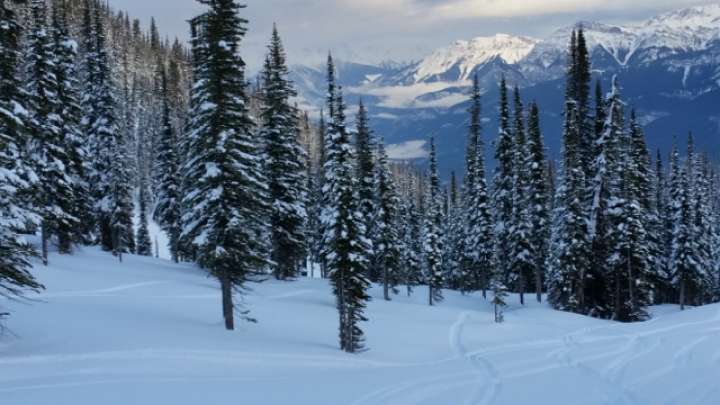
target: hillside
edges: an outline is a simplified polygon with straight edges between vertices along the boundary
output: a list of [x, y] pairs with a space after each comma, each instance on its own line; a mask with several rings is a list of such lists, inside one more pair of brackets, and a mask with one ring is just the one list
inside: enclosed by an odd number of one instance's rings
[[343, 354], [337, 347], [337, 315], [327, 281], [306, 279], [284, 283], [269, 281], [254, 286], [245, 303], [258, 324], [241, 323], [237, 332], [224, 331], [217, 282], [192, 265], [177, 265], [155, 259], [127, 256], [124, 264], [94, 248], [85, 248], [74, 256], [50, 256], [50, 267], [35, 266], [34, 272], [48, 289], [29, 303], [8, 303], [13, 314], [6, 324], [14, 333], [0, 336], [0, 393], [3, 405], [92, 404], [278, 404], [297, 403], [318, 405], [361, 404], [651, 404], [714, 405], [720, 392], [716, 382], [720, 375], [720, 306], [712, 305], [679, 313], [674, 306], [654, 307], [655, 319], [645, 323], [621, 324], [559, 312], [535, 303], [521, 309], [512, 297], [505, 324], [493, 324], [490, 305], [481, 298], [448, 292], [445, 302], [430, 309], [426, 304], [426, 290], [420, 287], [412, 297], [398, 296], [386, 303], [379, 288], [372, 289], [365, 328], [370, 350], [356, 355]]

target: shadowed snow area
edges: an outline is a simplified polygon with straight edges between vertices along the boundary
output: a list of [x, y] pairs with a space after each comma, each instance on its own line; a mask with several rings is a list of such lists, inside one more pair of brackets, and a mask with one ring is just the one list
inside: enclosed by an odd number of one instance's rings
[[13, 333], [0, 336], [0, 401], [3, 405], [94, 404], [299, 404], [324, 405], [433, 404], [461, 405], [518, 404], [716, 404], [720, 393], [720, 306], [715, 305], [679, 312], [672, 306], [654, 307], [655, 319], [642, 324], [618, 324], [551, 310], [543, 304], [533, 303], [522, 309], [511, 296], [505, 324], [493, 324], [491, 306], [478, 295], [466, 296], [446, 291], [446, 300], [437, 307], [426, 306], [426, 290], [419, 287], [411, 298], [399, 295], [391, 302], [382, 301], [382, 288], [372, 289], [373, 299], [366, 312], [371, 321], [362, 324], [370, 350], [356, 355], [343, 354], [337, 347], [337, 312], [326, 280], [270, 281], [254, 286], [245, 303], [259, 324], [241, 323], [234, 333], [223, 330], [220, 295], [215, 281], [196, 268], [155, 259], [127, 256], [123, 264], [96, 249], [87, 248], [73, 256], [51, 255], [49, 267], [36, 266], [35, 273], [48, 289], [31, 304], [2, 302], [14, 313], [6, 323]]

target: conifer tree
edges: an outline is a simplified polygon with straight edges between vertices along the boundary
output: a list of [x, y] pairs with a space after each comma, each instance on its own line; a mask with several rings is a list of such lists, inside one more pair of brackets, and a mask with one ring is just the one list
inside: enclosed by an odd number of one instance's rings
[[586, 173], [591, 172], [584, 167], [586, 160], [585, 152], [582, 148], [583, 126], [586, 119], [580, 107], [585, 101], [578, 100], [583, 98], [586, 73], [579, 70], [589, 68], [584, 56], [578, 57], [578, 36], [573, 30], [568, 53], [568, 63], [565, 96], [563, 136], [563, 165], [556, 194], [553, 218], [547, 285], [550, 303], [557, 309], [585, 314], [592, 309], [588, 307], [585, 296], [587, 279], [591, 264], [588, 257], [591, 250], [593, 221], [588, 221]]
[[[55, 56], [54, 71], [56, 86], [55, 90], [58, 109], [57, 114], [61, 117], [59, 131], [69, 161], [66, 167], [66, 171], [71, 178], [72, 195], [73, 199], [69, 204], [72, 216], [79, 221], [79, 225], [72, 230], [73, 242], [85, 243], [90, 242], [93, 231], [93, 208], [89, 190], [88, 178], [90, 166], [90, 157], [87, 149], [86, 140], [83, 136], [80, 125], [82, 120], [83, 113], [80, 106], [78, 71], [76, 66], [77, 54], [77, 44], [70, 36], [67, 14], [68, 5], [65, 1], [59, 2], [55, 1], [53, 8], [52, 18], [53, 50]], [[67, 241], [61, 241], [59, 245], [67, 245]]]
[[452, 170], [447, 202], [448, 207], [445, 217], [445, 228], [444, 232], [445, 236], [443, 264], [444, 266], [444, 278], [447, 286], [451, 289], [458, 289], [464, 292], [464, 281], [466, 278], [461, 269], [460, 266], [464, 249], [464, 213], [460, 199], [456, 175]]
[[490, 200], [488, 193], [485, 166], [485, 150], [482, 138], [481, 115], [481, 93], [478, 79], [475, 75], [471, 94], [470, 120], [466, 153], [466, 170], [463, 197], [464, 220], [463, 239], [460, 264], [463, 281], [462, 290], [469, 291], [482, 290], [484, 298], [494, 263], [493, 228]]
[[180, 168], [181, 162], [178, 137], [171, 121], [171, 110], [167, 76], [164, 66], [159, 66], [160, 75], [162, 111], [161, 126], [156, 154], [157, 155], [154, 172], [156, 176], [157, 192], [154, 219], [166, 233], [169, 239], [169, 247], [172, 260], [178, 263], [180, 256], [181, 213], [181, 194]]
[[688, 139], [688, 151], [684, 168], [680, 165], [679, 156], [676, 147], [673, 151], [671, 158], [671, 173], [670, 186], [671, 210], [673, 222], [671, 269], [673, 277], [672, 282], [678, 295], [678, 302], [683, 310], [688, 305], [700, 305], [704, 278], [702, 264], [701, 251], [696, 238], [696, 208], [695, 201], [696, 197], [695, 178], [697, 174], [694, 162], [695, 158], [693, 139], [691, 134]]
[[588, 223], [584, 208], [585, 194], [585, 181], [584, 172], [576, 166], [579, 158], [577, 147], [578, 134], [577, 127], [577, 116], [574, 103], [570, 99], [566, 104], [563, 144], [563, 168], [556, 196], [555, 209], [553, 215], [552, 232], [547, 284], [549, 301], [556, 309], [580, 313], [586, 313], [584, 297], [585, 278], [590, 266], [588, 255], [590, 244], [588, 230]]
[[361, 212], [365, 218], [365, 225], [367, 232], [368, 239], [371, 243], [370, 247], [369, 255], [372, 259], [372, 263], [369, 274], [370, 279], [375, 282], [380, 281], [382, 277], [379, 271], [379, 259], [374, 251], [374, 238], [371, 236], [378, 232], [374, 229], [374, 220], [376, 209], [376, 194], [377, 186], [375, 183], [375, 176], [376, 172], [375, 167], [374, 150], [376, 149], [373, 133], [370, 127], [367, 109], [360, 99], [356, 121], [356, 129], [354, 145], [357, 157], [357, 170], [359, 203]]
[[537, 103], [533, 102], [530, 107], [528, 122], [527, 150], [528, 154], [528, 205], [531, 219], [530, 244], [534, 259], [534, 271], [536, 298], [538, 302], [542, 302], [542, 296], [546, 267], [550, 217], [549, 212], [549, 195], [547, 174], [545, 169], [547, 165], [543, 140], [540, 126], [539, 109]]
[[271, 254], [273, 273], [277, 279], [291, 279], [297, 277], [301, 265], [305, 256], [305, 226], [307, 218], [306, 205], [307, 192], [306, 188], [305, 167], [308, 155], [298, 142], [297, 110], [290, 103], [290, 98], [297, 95], [287, 77], [288, 71], [284, 49], [276, 27], [274, 27], [263, 74], [263, 91], [264, 105], [262, 113], [262, 137], [265, 143], [266, 171], [270, 196]]
[[424, 229], [424, 249], [426, 264], [426, 277], [429, 293], [429, 305], [433, 305], [442, 301], [443, 276], [442, 265], [443, 240], [442, 229], [443, 219], [441, 201], [440, 182], [438, 174], [436, 152], [434, 140], [431, 137], [430, 146], [430, 162], [427, 199], [427, 211], [425, 216]]
[[493, 181], [493, 204], [495, 217], [494, 221], [495, 253], [495, 264], [503, 278], [503, 283], [509, 275], [511, 253], [509, 241], [513, 217], [513, 207], [514, 151], [512, 131], [510, 125], [510, 113], [506, 82], [504, 75], [500, 81], [499, 134], [496, 144], [495, 157], [497, 164]]
[[318, 150], [317, 156], [315, 160], [311, 160], [308, 165], [308, 200], [307, 205], [308, 216], [306, 229], [308, 237], [306, 237], [311, 265], [321, 264], [321, 275], [324, 279], [325, 276], [322, 264], [322, 244], [323, 236], [321, 219], [323, 195], [322, 194], [324, 156], [325, 130], [325, 126], [324, 111], [321, 109], [319, 125], [315, 133], [315, 137], [314, 141]]
[[141, 181], [138, 197], [139, 203], [139, 220], [138, 227], [135, 239], [136, 243], [136, 254], [143, 256], [152, 256], [153, 252], [152, 242], [150, 238], [148, 218], [148, 203], [149, 197], [148, 195], [146, 181]]
[[28, 227], [39, 223], [40, 219], [33, 211], [27, 197], [36, 178], [32, 168], [22, 154], [28, 140], [25, 123], [30, 119], [26, 108], [27, 96], [19, 79], [18, 71], [19, 53], [19, 39], [22, 33], [15, 7], [7, 0], [0, 0], [0, 191], [0, 258], [0, 296], [11, 298], [22, 296], [26, 292], [39, 290], [43, 288], [30, 272], [30, 259], [35, 253], [33, 249], [21, 236], [29, 231]]
[[[369, 297], [366, 291], [370, 284], [366, 276], [369, 264], [367, 254], [369, 243], [366, 237], [365, 220], [359, 205], [358, 183], [355, 158], [352, 153], [351, 140], [345, 122], [345, 107], [340, 89], [332, 88], [332, 94], [327, 98], [335, 105], [328, 109], [334, 113], [328, 125], [324, 184], [323, 192], [328, 201], [322, 216], [324, 222], [325, 236], [324, 240], [325, 250], [324, 255], [336, 300], [340, 320], [339, 325], [340, 348], [352, 354], [364, 348], [364, 334], [357, 323], [367, 320], [363, 313]], [[331, 67], [329, 73], [334, 81], [334, 72]]]
[[266, 220], [268, 193], [262, 170], [262, 152], [248, 110], [244, 72], [244, 63], [238, 51], [246, 30], [247, 21], [238, 15], [243, 7], [231, 0], [198, 0], [209, 9], [192, 21], [193, 70], [194, 74], [188, 138], [188, 154], [184, 165], [182, 234], [181, 238], [194, 247], [199, 263], [220, 280], [225, 328], [230, 330], [234, 329], [234, 292], [242, 292], [247, 282], [260, 272], [267, 262], [267, 251], [265, 241], [267, 234]]
[[508, 279], [519, 293], [520, 303], [524, 305], [524, 296], [530, 280], [534, 277], [535, 253], [532, 249], [532, 235], [531, 208], [529, 204], [530, 194], [528, 169], [530, 165], [526, 139], [524, 108], [520, 96], [519, 89], [514, 87], [514, 106], [513, 143], [513, 154], [512, 204], [512, 212], [508, 237], [508, 250], [510, 254], [508, 266]]
[[399, 282], [399, 273], [401, 250], [398, 228], [400, 224], [399, 219], [399, 199], [394, 179], [388, 165], [388, 158], [384, 146], [384, 142], [381, 138], [378, 144], [376, 169], [377, 199], [376, 209], [374, 222], [375, 226], [375, 256], [380, 269], [383, 286], [384, 300], [390, 300], [390, 292], [397, 293], [396, 286]]
[[73, 216], [74, 191], [72, 187], [73, 181], [66, 169], [70, 164], [70, 159], [67, 153], [61, 129], [63, 118], [58, 114], [62, 108], [57, 97], [58, 82], [54, 72], [56, 61], [51, 34], [48, 29], [47, 14], [47, 6], [44, 0], [33, 0], [31, 7], [33, 26], [30, 36], [27, 91], [30, 96], [28, 100], [32, 118], [29, 125], [31, 134], [30, 155], [36, 166], [35, 172], [38, 176], [37, 188], [34, 193], [42, 220], [41, 228], [42, 252], [43, 264], [48, 265], [48, 241], [54, 233], [58, 238], [58, 246], [60, 253], [70, 253], [74, 238], [72, 230], [77, 228], [78, 219]]
[[401, 263], [401, 278], [406, 287], [407, 296], [411, 295], [413, 287], [423, 282], [422, 271], [422, 258], [423, 252], [422, 229], [422, 220], [420, 210], [416, 201], [416, 197], [415, 193], [417, 189], [414, 176], [409, 176], [403, 193], [404, 197], [400, 206], [401, 210], [400, 213], [402, 234], [400, 238], [402, 242]]
[[[613, 89], [609, 99], [608, 116], [603, 141], [604, 154], [607, 164], [607, 202], [603, 205], [607, 208], [604, 216], [607, 225], [599, 237], [606, 241], [607, 250], [603, 258], [606, 275], [607, 294], [595, 300], [596, 309], [602, 316], [606, 310], [611, 318], [620, 321], [644, 320], [647, 316], [646, 309], [648, 298], [647, 278], [649, 267], [647, 237], [642, 216], [642, 208], [639, 199], [641, 194], [637, 184], [638, 167], [644, 163], [634, 160], [631, 151], [631, 137], [625, 133], [623, 107], [617, 83], [614, 78]], [[636, 124], [631, 122], [631, 128]]]
[[670, 203], [667, 177], [662, 161], [660, 150], [656, 153], [654, 182], [656, 211], [658, 217], [657, 227], [655, 230], [655, 236], [659, 243], [658, 254], [655, 264], [655, 276], [653, 280], [655, 284], [655, 303], [661, 303], [672, 302], [672, 295], [671, 275], [669, 271], [670, 260], [672, 253], [672, 229], [673, 223]]

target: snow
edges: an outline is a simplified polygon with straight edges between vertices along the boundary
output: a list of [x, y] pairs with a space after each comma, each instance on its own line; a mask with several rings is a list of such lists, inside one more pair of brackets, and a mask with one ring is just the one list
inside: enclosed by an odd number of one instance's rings
[[438, 49], [425, 59], [417, 66], [413, 81], [417, 83], [425, 81], [434, 76], [440, 76], [456, 66], [460, 69], [460, 75], [458, 79], [462, 81], [471, 79], [471, 75], [475, 68], [497, 57], [502, 59], [509, 64], [515, 64], [529, 54], [534, 47], [539, 41], [528, 37], [517, 37], [504, 34], [498, 34], [490, 37], [477, 37], [470, 41], [458, 40], [449, 47]]
[[0, 393], [3, 405], [92, 404], [114, 405], [143, 404], [301, 404], [324, 405], [431, 404], [715, 404], [720, 391], [717, 381], [720, 376], [720, 306], [715, 305], [679, 312], [674, 305], [652, 308], [655, 318], [647, 323], [621, 324], [555, 311], [534, 302], [523, 308], [510, 295], [503, 325], [493, 323], [492, 306], [477, 295], [467, 296], [445, 291], [446, 300], [433, 308], [426, 305], [427, 290], [419, 287], [411, 298], [396, 296], [392, 302], [382, 301], [382, 288], [375, 287], [366, 313], [372, 321], [362, 324], [370, 350], [356, 355], [343, 354], [337, 347], [337, 314], [327, 281], [304, 279], [294, 282], [267, 281], [255, 286], [243, 303], [259, 324], [240, 322], [235, 332], [224, 331], [217, 282], [192, 265], [175, 265], [166, 261], [127, 255], [122, 263], [95, 248], [85, 248], [74, 256], [51, 255], [49, 267], [36, 266], [34, 272], [48, 289], [31, 303], [1, 302], [14, 313], [5, 323], [14, 333], [0, 336]]

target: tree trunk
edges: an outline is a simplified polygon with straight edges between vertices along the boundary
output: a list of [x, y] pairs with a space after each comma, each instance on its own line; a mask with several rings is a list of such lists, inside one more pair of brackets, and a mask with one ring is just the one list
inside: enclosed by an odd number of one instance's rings
[[536, 296], [538, 304], [542, 302], [542, 275], [539, 268], [535, 270]]
[[433, 287], [431, 283], [428, 284], [429, 296], [429, 305], [432, 306], [433, 306]]
[[383, 280], [384, 298], [386, 301], [390, 301], [389, 290], [388, 268], [386, 264], [383, 269]]
[[521, 269], [521, 272], [519, 280], [519, 293], [520, 301], [521, 305], [525, 305], [524, 301], [525, 283], [525, 278], [523, 274], [522, 275], [523, 271]]
[[622, 300], [620, 295], [621, 289], [621, 284], [620, 271], [616, 268], [615, 275], [615, 303], [614, 320], [621, 321], [621, 308]]
[[47, 266], [48, 264], [48, 239], [49, 237], [48, 232], [47, 225], [44, 221], [41, 227], [42, 250], [42, 260], [44, 265]]
[[681, 279], [680, 291], [680, 295], [679, 298], [681, 310], [685, 310], [685, 295], [686, 293], [685, 280], [683, 276]]
[[232, 287], [231, 282], [229, 276], [224, 270], [220, 278], [222, 295], [222, 307], [226, 330], [234, 330], [234, 313], [232, 293]]

